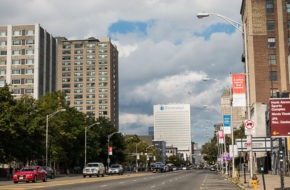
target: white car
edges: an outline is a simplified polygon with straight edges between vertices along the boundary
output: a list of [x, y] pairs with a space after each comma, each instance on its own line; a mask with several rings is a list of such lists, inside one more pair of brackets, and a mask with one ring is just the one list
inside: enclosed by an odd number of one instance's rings
[[83, 177], [89, 176], [90, 177], [95, 176], [99, 177], [100, 176], [104, 177], [105, 173], [105, 168], [103, 164], [104, 163], [96, 162], [91, 162], [90, 164], [89, 162], [83, 170]]
[[118, 164], [113, 164], [109, 167], [108, 174], [111, 175], [116, 174], [123, 175], [123, 171], [124, 173], [122, 165]]

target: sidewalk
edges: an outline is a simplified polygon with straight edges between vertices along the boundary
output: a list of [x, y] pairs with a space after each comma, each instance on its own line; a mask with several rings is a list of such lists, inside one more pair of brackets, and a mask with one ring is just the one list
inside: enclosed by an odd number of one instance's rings
[[[265, 190], [263, 189], [270, 190], [280, 190], [281, 186], [281, 179], [280, 175], [264, 174], [264, 177], [265, 189], [263, 183], [263, 179], [262, 174], [257, 174], [258, 181], [258, 185], [257, 190]], [[241, 177], [240, 178], [239, 186], [243, 189], [248, 190], [254, 189], [250, 179], [247, 179], [245, 184], [244, 182], [244, 179], [245, 178]], [[284, 190], [290, 190], [290, 176], [284, 176]]]

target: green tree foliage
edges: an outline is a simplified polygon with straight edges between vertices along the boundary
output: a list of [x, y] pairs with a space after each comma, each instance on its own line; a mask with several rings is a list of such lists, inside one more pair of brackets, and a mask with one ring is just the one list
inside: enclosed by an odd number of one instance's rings
[[174, 164], [175, 166], [180, 167], [182, 164], [182, 160], [176, 155], [172, 155], [168, 157], [168, 161], [166, 162]]
[[[14, 161], [24, 164], [45, 164], [46, 140], [46, 120], [48, 115], [48, 164], [54, 163], [59, 166], [64, 170], [77, 166], [82, 167], [84, 163], [84, 150], [85, 144], [84, 136], [86, 127], [94, 123], [99, 122], [99, 124], [90, 128], [88, 132], [87, 145], [87, 161], [101, 161], [105, 163], [108, 155], [107, 148], [107, 136], [113, 132], [117, 132], [115, 128], [107, 118], [96, 118], [89, 117], [66, 104], [64, 95], [60, 92], [54, 92], [48, 93], [37, 100], [25, 95], [16, 100], [12, 95], [7, 86], [0, 88], [0, 104], [1, 108], [0, 113], [0, 163], [7, 163]], [[116, 133], [110, 142], [110, 146], [113, 146], [113, 155], [111, 157], [112, 162], [124, 162], [125, 157], [123, 151], [125, 148], [125, 143], [121, 134]], [[63, 112], [56, 112], [61, 109], [67, 110]]]

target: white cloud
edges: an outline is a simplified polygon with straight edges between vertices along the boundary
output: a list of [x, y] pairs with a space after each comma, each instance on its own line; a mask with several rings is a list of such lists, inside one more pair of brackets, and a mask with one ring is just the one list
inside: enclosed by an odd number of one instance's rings
[[[108, 0], [87, 0], [83, 1], [73, 0], [48, 0], [37, 1], [33, 0], [2, 0], [0, 8], [1, 25], [16, 24], [30, 24], [39, 23], [49, 32], [56, 36], [64, 36], [70, 39], [81, 39], [91, 37], [100, 38], [109, 34], [109, 27], [120, 20], [142, 22], [153, 21], [145, 36], [133, 33], [121, 34], [116, 33], [111, 36], [118, 48], [120, 57], [119, 63], [120, 95], [120, 127], [134, 133], [141, 134], [147, 134], [147, 128], [152, 125], [152, 112], [154, 104], [170, 102], [190, 103], [192, 107], [192, 120], [197, 118], [201, 120], [208, 119], [216, 122], [220, 119], [216, 112], [205, 113], [194, 109], [203, 105], [213, 106], [217, 111], [222, 89], [229, 84], [228, 78], [230, 73], [243, 72], [243, 66], [241, 62], [242, 46], [242, 36], [237, 30], [234, 34], [215, 33], [207, 40], [193, 34], [202, 34], [210, 25], [218, 23], [225, 23], [222, 19], [213, 16], [201, 20], [196, 18], [197, 12], [216, 12], [240, 22], [240, 9], [242, 0], [180, 0], [176, 1], [154, 0], [124, 0], [120, 1]], [[205, 82], [200, 81], [203, 74], [216, 80]], [[195, 139], [202, 144], [203, 139]]]

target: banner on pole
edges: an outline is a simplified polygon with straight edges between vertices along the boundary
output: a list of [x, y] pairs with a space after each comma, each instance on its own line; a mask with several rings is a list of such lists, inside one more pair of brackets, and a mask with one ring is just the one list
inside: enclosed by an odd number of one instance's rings
[[246, 106], [246, 99], [245, 78], [245, 74], [232, 74], [232, 86], [233, 92], [232, 90], [233, 101], [233, 105], [234, 107], [238, 106], [243, 107], [241, 106]]
[[231, 134], [231, 115], [224, 115], [223, 118], [223, 125], [224, 127], [223, 126], [224, 132], [224, 134]]

